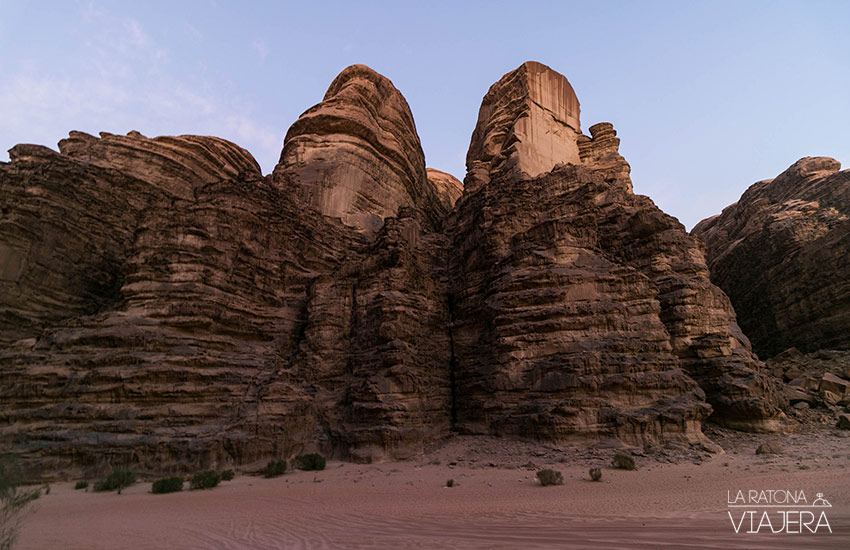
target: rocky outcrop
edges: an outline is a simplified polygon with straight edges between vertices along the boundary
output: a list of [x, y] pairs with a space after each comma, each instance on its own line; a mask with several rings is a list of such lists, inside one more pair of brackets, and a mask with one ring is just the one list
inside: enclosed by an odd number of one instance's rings
[[424, 445], [449, 434], [452, 408], [451, 377], [450, 313], [446, 293], [445, 253], [447, 246], [445, 237], [424, 230], [412, 209], [403, 207], [398, 218], [388, 218], [373, 244], [352, 255], [336, 272], [316, 278], [309, 290], [303, 341], [293, 360], [298, 379], [309, 384], [332, 441], [347, 456], [360, 460], [404, 458], [421, 451]]
[[426, 172], [429, 180], [436, 190], [438, 198], [445, 208], [447, 212], [451, 210], [457, 200], [463, 194], [463, 184], [453, 176], [447, 173], [431, 168], [427, 168]]
[[[124, 171], [102, 168], [90, 160], [37, 150], [42, 157], [13, 155], [11, 164], [2, 167], [3, 188], [28, 193], [7, 208], [7, 218], [28, 230], [30, 256], [11, 287], [34, 297], [20, 300], [19, 317], [33, 318], [30, 332], [1, 352], [2, 440], [27, 458], [32, 471], [53, 472], [79, 467], [90, 474], [116, 463], [130, 462], [149, 472], [200, 468], [219, 463], [252, 461], [278, 451], [296, 451], [291, 445], [314, 440], [316, 414], [308, 395], [294, 386], [285, 396], [263, 396], [281, 366], [281, 355], [295, 344], [306, 287], [315, 269], [332, 269], [340, 245], [351, 239], [343, 228], [304, 217], [254, 170], [245, 170], [226, 182], [198, 174], [188, 198], [178, 198], [162, 189], [177, 165], [190, 166], [210, 161], [196, 148], [186, 148], [178, 155], [169, 147], [152, 154], [152, 161], [128, 160]], [[137, 156], [151, 141], [130, 135], [120, 147]], [[49, 302], [56, 315], [35, 315], [46, 309], [38, 299], [44, 286], [58, 292]], [[111, 285], [81, 294], [80, 281], [97, 281], [107, 273]], [[16, 293], [3, 293], [3, 312], [13, 309]], [[222, 158], [218, 171], [228, 170], [228, 158]], [[154, 142], [194, 141], [189, 137]], [[38, 216], [23, 218], [38, 207]], [[78, 302], [84, 310], [69, 309]]]
[[265, 177], [249, 153], [223, 140], [197, 136], [159, 137], [71, 134], [57, 152], [38, 146], [16, 145], [0, 175], [0, 445], [21, 456], [34, 476], [94, 476], [120, 463], [154, 475], [237, 465], [314, 450], [363, 461], [405, 458], [454, 431], [586, 443], [612, 437], [634, 444], [704, 441], [700, 425], [713, 410], [718, 421], [746, 429], [775, 429], [778, 400], [751, 354], [724, 294], [711, 284], [698, 243], [646, 198], [632, 194], [628, 167], [611, 124], [593, 125], [590, 136], [579, 135], [578, 104], [565, 78], [531, 62], [508, 75], [488, 92], [472, 141], [466, 188], [448, 174], [427, 169], [408, 107], [388, 80], [361, 65], [348, 68], [333, 82], [324, 101], [303, 115], [288, 133], [279, 166]]
[[59, 141], [59, 150], [65, 156], [88, 164], [118, 171], [144, 181], [165, 195], [186, 199], [191, 198], [194, 190], [203, 185], [233, 179], [243, 172], [260, 173], [260, 167], [250, 153], [230, 142], [216, 137], [184, 135], [175, 137], [166, 136], [149, 139], [135, 131], [123, 136], [102, 132], [99, 139], [85, 133], [73, 131], [68, 138]]
[[[769, 431], [780, 429], [779, 397], [751, 351], [725, 295], [712, 284], [698, 242], [674, 219], [662, 213], [648, 198], [632, 194], [628, 163], [617, 152], [619, 141], [610, 123], [593, 125], [590, 138], [566, 131], [579, 128], [577, 107], [548, 124], [570, 121], [569, 126], [557, 126], [572, 143], [562, 149], [579, 152], [544, 175], [533, 177], [529, 167], [536, 144], [533, 131], [514, 140], [510, 124], [526, 117], [530, 105], [540, 113], [561, 112], [571, 95], [539, 93], [536, 81], [564, 81], [549, 90], [571, 91], [565, 78], [538, 64], [527, 64], [504, 76], [485, 96], [468, 155], [467, 189], [449, 225], [453, 232], [452, 270], [458, 415], [471, 431], [535, 435], [555, 439], [571, 434], [606, 433], [622, 439], [697, 437], [695, 428], [708, 413], [693, 378], [706, 394], [717, 421], [739, 428]], [[551, 135], [546, 134], [543, 149], [548, 152]]]
[[305, 202], [324, 215], [339, 218], [347, 225], [372, 234], [380, 228], [385, 217], [395, 216], [402, 205], [419, 208], [432, 223], [437, 223], [444, 213], [433, 186], [426, 177], [424, 157], [408, 103], [388, 79], [363, 65], [353, 65], [342, 71], [331, 84], [322, 102], [308, 110], [294, 123], [287, 133], [279, 163], [274, 172], [276, 182], [288, 193], [297, 193], [304, 197]]
[[572, 87], [565, 77], [538, 62], [526, 62], [515, 70], [505, 75], [489, 89], [482, 102], [467, 156], [467, 175], [464, 183], [466, 187], [475, 190], [489, 180], [491, 173], [514, 168], [518, 173], [533, 177], [548, 172], [558, 163], [578, 163], [580, 155], [577, 140], [580, 130], [580, 106]]
[[850, 350], [820, 350], [805, 355], [796, 348], [791, 348], [769, 359], [766, 363], [772, 374], [783, 382], [782, 389], [789, 406], [785, 408], [789, 415], [802, 423], [833, 424], [840, 422], [842, 414], [846, 412], [850, 406]]
[[850, 279], [847, 275], [850, 271], [850, 170], [840, 171], [840, 164], [832, 158], [808, 157], [800, 160], [774, 179], [759, 182], [751, 186], [736, 203], [728, 207], [719, 215], [700, 222], [691, 232], [704, 240], [712, 280], [728, 294], [738, 314], [740, 323], [760, 357], [771, 357], [793, 346], [804, 352], [811, 352], [821, 349], [850, 349]]
[[[444, 287], [444, 238], [421, 228], [412, 208], [402, 208], [400, 219], [389, 219], [372, 242], [335, 220], [313, 213], [295, 197], [285, 195], [273, 180], [248, 169], [220, 182], [198, 176], [187, 199], [167, 194], [161, 186], [175, 168], [169, 163], [127, 161], [121, 172], [41, 148], [18, 147], [2, 175], [3, 188], [29, 195], [9, 195], [4, 241], [21, 225], [30, 231], [26, 246], [44, 257], [23, 265], [8, 287], [24, 289], [28, 297], [4, 292], [3, 310], [11, 328], [23, 317], [33, 321], [0, 352], [0, 396], [2, 403], [0, 437], [24, 457], [33, 472], [82, 471], [87, 476], [126, 461], [147, 472], [194, 470], [218, 465], [247, 463], [271, 456], [290, 456], [311, 448], [360, 459], [401, 458], [421, 450], [425, 443], [448, 434], [450, 409], [448, 310]], [[80, 294], [80, 281], [96, 281], [104, 275], [85, 262], [110, 259], [111, 287]], [[48, 295], [56, 316], [41, 316], [40, 284], [68, 296], [64, 303]], [[127, 136], [122, 147], [134, 154], [150, 144], [145, 137]], [[57, 264], [62, 270], [43, 284], [44, 274]], [[91, 311], [69, 309], [72, 298]], [[158, 160], [172, 154], [170, 149], [153, 153]], [[98, 223], [76, 214], [84, 208]], [[182, 166], [203, 161], [182, 157]], [[87, 250], [99, 251], [101, 258], [88, 258]], [[55, 214], [32, 196], [58, 209]]]

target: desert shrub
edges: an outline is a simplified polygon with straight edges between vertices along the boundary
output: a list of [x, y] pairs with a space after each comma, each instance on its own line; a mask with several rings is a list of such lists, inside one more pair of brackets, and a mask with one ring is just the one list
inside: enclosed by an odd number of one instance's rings
[[88, 481], [83, 480], [77, 482], [74, 487], [75, 490], [83, 489], [87, 489], [89, 484]]
[[446, 483], [446, 487], [450, 487], [450, 488], [454, 486], [454, 480], [452, 479], [448, 479]]
[[592, 481], [600, 481], [602, 476], [602, 472], [600, 468], [591, 468], [589, 471], [590, 476]]
[[162, 494], [182, 491], [183, 485], [183, 479], [179, 477], [168, 477], [159, 479], [153, 482], [152, 487], [152, 494]]
[[537, 476], [542, 486], [559, 485], [563, 485], [563, 477], [561, 472], [550, 469], [544, 469], [537, 472]]
[[135, 483], [135, 473], [128, 469], [123, 467], [115, 467], [111, 473], [104, 479], [96, 482], [93, 487], [94, 491], [99, 492], [116, 490], [120, 493], [122, 489]]
[[264, 469], [263, 472], [264, 477], [269, 478], [277, 477], [284, 474], [286, 472], [287, 464], [285, 460], [270, 460]]
[[233, 470], [231, 469], [227, 469], [229, 470], [224, 470], [221, 474], [221, 480], [225, 481], [229, 481], [233, 480], [234, 476], [235, 475]]
[[214, 471], [205, 471], [194, 476], [190, 483], [190, 487], [192, 490], [203, 489], [209, 489], [217, 486], [221, 479], [218, 473]]
[[322, 470], [325, 468], [326, 462], [325, 458], [321, 455], [317, 453], [310, 453], [312, 454], [300, 455], [295, 459], [300, 469], [309, 471]]
[[19, 486], [21, 481], [21, 474], [15, 459], [11, 457], [0, 457], [0, 550], [8, 550], [12, 548], [17, 538], [22, 516], [29, 504], [40, 496], [40, 489], [23, 489]]
[[613, 468], [628, 470], [636, 470], [635, 460], [630, 456], [623, 453], [615, 453], [612, 464]]

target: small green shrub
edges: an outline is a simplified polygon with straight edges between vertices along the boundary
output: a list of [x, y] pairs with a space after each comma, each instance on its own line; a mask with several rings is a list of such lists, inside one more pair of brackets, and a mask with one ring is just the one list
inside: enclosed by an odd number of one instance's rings
[[323, 470], [326, 465], [326, 461], [324, 457], [317, 453], [311, 453], [313, 454], [300, 455], [296, 457], [296, 461], [298, 464], [300, 469], [308, 471], [312, 471]]
[[168, 477], [159, 479], [153, 482], [152, 487], [152, 494], [162, 494], [182, 491], [183, 487], [183, 479], [179, 477]]
[[591, 468], [589, 471], [590, 476], [592, 481], [600, 481], [602, 476], [602, 472], [600, 468]]
[[218, 473], [214, 471], [207, 471], [195, 475], [190, 482], [190, 489], [194, 490], [201, 489], [208, 489], [216, 487], [219, 483], [221, 479]]
[[94, 491], [99, 492], [117, 490], [120, 494], [120, 490], [135, 483], [135, 473], [128, 469], [123, 467], [115, 467], [111, 473], [103, 480], [96, 482], [93, 487]]
[[270, 460], [263, 471], [264, 477], [269, 478], [277, 477], [284, 474], [286, 472], [287, 464], [285, 460]]
[[613, 459], [612, 465], [614, 468], [628, 470], [635, 470], [636, 468], [635, 462], [632, 457], [623, 453], [616, 453]]
[[445, 486], [450, 488], [454, 486], [454, 480], [452, 479], [448, 479]]
[[88, 481], [83, 480], [77, 482], [74, 487], [75, 490], [83, 489], [87, 489], [89, 484]]
[[25, 510], [29, 504], [40, 496], [40, 489], [23, 489], [19, 486], [23, 476], [17, 460], [14, 456], [0, 456], [0, 549], [6, 550], [14, 547]]
[[224, 470], [221, 474], [221, 479], [224, 481], [229, 481], [233, 480], [234, 476], [235, 475], [233, 470], [231, 469], [227, 469], [229, 470]]
[[561, 485], [563, 484], [563, 476], [561, 472], [550, 469], [544, 469], [537, 472], [537, 476], [542, 486]]

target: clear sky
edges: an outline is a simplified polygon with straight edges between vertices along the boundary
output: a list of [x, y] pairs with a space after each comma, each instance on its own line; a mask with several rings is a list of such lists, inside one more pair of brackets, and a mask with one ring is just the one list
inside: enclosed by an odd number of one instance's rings
[[599, 121], [612, 121], [622, 140], [621, 152], [631, 164], [635, 191], [649, 196], [688, 227], [735, 201], [752, 182], [773, 177], [802, 156], [826, 155], [850, 164], [850, 1], [620, 2], [470, 2], [352, 2], [238, 2], [234, 1], [42, 2], [0, 0], [0, 156], [16, 143], [41, 143], [52, 147], [71, 130], [120, 133], [137, 130], [148, 136], [188, 133], [216, 135], [236, 142], [254, 154], [266, 174], [276, 164], [287, 128], [305, 110], [319, 101], [335, 75], [350, 63], [365, 63], [392, 80], [411, 105], [428, 164], [463, 179], [465, 155], [482, 97], [492, 83], [524, 61], [538, 60], [567, 76], [582, 103], [582, 130]]

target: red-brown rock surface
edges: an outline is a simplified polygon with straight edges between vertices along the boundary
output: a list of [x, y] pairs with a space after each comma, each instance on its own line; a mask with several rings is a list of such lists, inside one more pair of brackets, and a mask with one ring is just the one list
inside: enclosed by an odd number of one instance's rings
[[463, 193], [463, 184], [455, 177], [447, 173], [431, 168], [426, 169], [428, 179], [436, 189], [438, 197], [445, 207], [447, 211], [451, 210], [457, 200]]
[[[624, 439], [691, 437], [706, 412], [689, 379], [697, 380], [715, 411], [715, 419], [731, 426], [757, 430], [778, 430], [778, 399], [735, 321], [735, 315], [725, 295], [709, 281], [709, 274], [698, 242], [674, 219], [661, 212], [648, 198], [632, 194], [628, 165], [617, 151], [619, 141], [610, 123], [591, 126], [592, 137], [575, 136], [581, 164], [558, 166], [548, 174], [531, 178], [521, 159], [534, 140], [514, 145], [496, 161], [488, 147], [479, 147], [483, 136], [504, 136], [505, 121], [521, 119], [528, 108], [527, 93], [540, 113], [556, 112], [566, 102], [560, 94], [534, 95], [533, 89], [572, 90], [564, 77], [538, 64], [527, 64], [504, 76], [486, 95], [467, 159], [467, 192], [456, 205], [456, 217], [450, 223], [454, 243], [452, 261], [458, 413], [474, 430], [501, 433], [530, 433], [556, 438], [572, 433], [609, 433]], [[511, 95], [509, 104], [493, 95], [499, 89]]]
[[467, 175], [464, 185], [473, 190], [487, 182], [491, 173], [504, 168], [516, 168], [519, 172], [528, 176], [535, 176], [548, 172], [558, 163], [579, 163], [577, 138], [580, 133], [580, 108], [578, 100], [567, 79], [546, 66], [536, 62], [526, 62], [515, 70], [505, 75], [489, 89], [482, 102], [467, 156]]
[[823, 157], [808, 157], [800, 160], [774, 179], [755, 183], [743, 194], [738, 202], [724, 209], [722, 214], [703, 220], [692, 231], [705, 241], [712, 281], [728, 294], [737, 312], [741, 326], [752, 341], [754, 349], [762, 356], [771, 357], [793, 346], [804, 352], [811, 352], [819, 349], [850, 348], [850, 195], [850, 170], [840, 171], [840, 164], [834, 159]]
[[612, 436], [632, 443], [703, 440], [700, 426], [713, 407], [718, 421], [748, 429], [773, 429], [777, 423], [776, 401], [741, 335], [726, 296], [710, 283], [700, 248], [675, 220], [659, 211], [648, 198], [632, 195], [629, 171], [610, 123], [590, 127], [591, 137], [579, 135], [578, 103], [565, 77], [532, 62], [507, 75], [489, 91], [471, 143], [466, 190], [449, 174], [427, 170], [407, 103], [387, 79], [360, 65], [347, 68], [332, 84], [324, 101], [304, 114], [288, 133], [279, 165], [265, 178], [247, 151], [220, 139], [194, 136], [160, 137], [71, 134], [56, 152], [39, 146], [16, 145], [0, 176], [0, 445], [23, 457], [33, 475], [94, 475], [120, 463], [151, 473], [238, 465], [313, 449], [356, 460], [406, 458], [453, 430], [585, 443]]
[[[279, 163], [274, 172], [278, 183], [289, 193], [300, 193], [307, 203], [324, 215], [342, 219], [343, 223], [363, 231], [375, 232], [381, 227], [384, 218], [396, 215], [401, 206], [423, 207], [427, 210], [438, 209], [441, 204], [426, 175], [424, 157], [411, 112], [404, 98], [388, 79], [363, 65], [353, 65], [342, 71], [330, 85], [322, 102], [306, 111], [292, 126], [287, 133]], [[431, 221], [436, 221], [442, 216], [438, 215]]]

